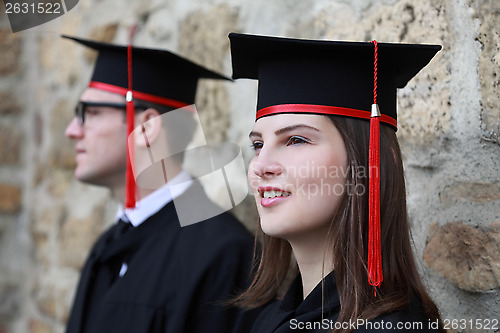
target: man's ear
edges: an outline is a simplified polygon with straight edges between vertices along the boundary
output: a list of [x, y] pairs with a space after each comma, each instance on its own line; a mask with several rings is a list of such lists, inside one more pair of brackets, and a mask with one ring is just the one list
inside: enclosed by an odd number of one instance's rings
[[159, 112], [153, 108], [149, 108], [144, 111], [140, 113], [136, 116], [136, 120], [135, 125], [141, 128], [136, 134], [140, 137], [136, 137], [136, 144], [142, 147], [151, 145], [159, 137], [162, 130], [162, 120]]

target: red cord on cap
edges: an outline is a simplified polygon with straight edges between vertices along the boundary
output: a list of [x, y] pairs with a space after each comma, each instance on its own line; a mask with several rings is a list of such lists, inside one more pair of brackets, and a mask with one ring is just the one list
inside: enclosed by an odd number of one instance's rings
[[128, 89], [126, 97], [126, 109], [127, 131], [127, 150], [128, 154], [126, 172], [126, 179], [125, 208], [135, 208], [136, 198], [135, 199], [136, 186], [131, 164], [135, 162], [134, 145], [129, 143], [128, 138], [134, 129], [135, 106], [134, 105], [132, 91], [132, 41], [136, 28], [136, 24], [131, 28], [130, 35], [130, 39], [127, 51]]
[[375, 40], [371, 42], [374, 44], [374, 101], [372, 107], [372, 112], [370, 122], [370, 135], [369, 158], [369, 219], [368, 254], [368, 283], [374, 287], [374, 293], [376, 297], [376, 288], [381, 286], [383, 279], [381, 247], [381, 232], [380, 209], [380, 121], [379, 123], [380, 114], [377, 103], [377, 76], [378, 46]]

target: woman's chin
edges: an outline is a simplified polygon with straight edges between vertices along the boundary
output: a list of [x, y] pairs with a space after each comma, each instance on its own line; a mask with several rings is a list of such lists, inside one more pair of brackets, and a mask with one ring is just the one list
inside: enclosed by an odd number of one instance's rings
[[262, 231], [268, 236], [278, 238], [285, 238], [290, 232], [286, 226], [282, 224], [282, 222], [275, 220], [272, 221], [268, 218], [262, 218], [261, 216], [261, 219], [260, 223]]

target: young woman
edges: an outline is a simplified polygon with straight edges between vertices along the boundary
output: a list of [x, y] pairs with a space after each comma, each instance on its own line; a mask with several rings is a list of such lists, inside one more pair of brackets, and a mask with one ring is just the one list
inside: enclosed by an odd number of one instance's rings
[[[255, 153], [248, 170], [248, 178], [255, 197], [260, 218], [258, 265], [252, 285], [236, 301], [239, 305], [252, 308], [271, 302], [257, 320], [251, 332], [401, 332], [428, 332], [441, 331], [440, 316], [437, 308], [427, 293], [418, 273], [411, 247], [402, 161], [396, 134], [396, 89], [402, 87], [428, 63], [440, 47], [432, 45], [389, 44], [316, 41], [236, 34], [230, 34], [234, 78], [259, 79], [256, 123], [249, 136]], [[272, 302], [291, 274], [297, 274], [283, 300]]]

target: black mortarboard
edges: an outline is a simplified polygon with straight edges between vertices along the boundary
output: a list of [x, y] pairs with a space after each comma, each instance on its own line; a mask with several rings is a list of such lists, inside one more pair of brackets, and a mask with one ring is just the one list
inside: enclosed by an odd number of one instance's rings
[[233, 79], [244, 78], [259, 80], [257, 108], [257, 119], [274, 114], [291, 113], [305, 113], [347, 116], [370, 120], [369, 175], [368, 254], [367, 271], [369, 283], [375, 288], [379, 287], [383, 280], [381, 247], [380, 202], [380, 120], [397, 128], [396, 100], [397, 88], [401, 88], [425, 66], [442, 47], [437, 45], [395, 44], [371, 42], [350, 42], [307, 40], [239, 34], [230, 34], [233, 74]]
[[[374, 68], [374, 44], [367, 42], [354, 42], [306, 40], [230, 33], [229, 37], [231, 43], [233, 79], [246, 78], [259, 80], [257, 111], [257, 117], [273, 113], [281, 108], [266, 109], [277, 105], [303, 104], [337, 107], [339, 112], [332, 110], [334, 114], [339, 114], [343, 111], [352, 116], [369, 119], [371, 106], [373, 102]], [[438, 45], [396, 44], [378, 43], [378, 103], [382, 116], [380, 120], [391, 124], [396, 128], [396, 89], [401, 88], [426, 65], [442, 47]], [[290, 112], [330, 113], [326, 108], [303, 110], [289, 106]]]
[[[134, 98], [172, 107], [178, 108], [194, 104], [198, 80], [201, 78], [231, 80], [226, 77], [198, 65], [169, 51], [136, 47], [132, 47], [132, 82]], [[94, 70], [89, 86], [121, 94], [125, 96], [129, 86], [128, 79], [127, 46], [117, 45], [93, 41], [67, 36], [63, 36], [98, 51], [97, 59], [95, 63]]]

